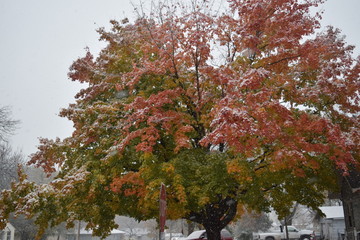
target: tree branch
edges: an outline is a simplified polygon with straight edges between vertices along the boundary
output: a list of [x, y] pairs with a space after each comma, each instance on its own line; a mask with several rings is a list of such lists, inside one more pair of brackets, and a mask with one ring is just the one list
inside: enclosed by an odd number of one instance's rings
[[294, 59], [299, 57], [302, 55], [298, 54], [300, 55], [286, 57], [271, 63], [266, 64], [269, 66], [274, 65], [283, 61]]

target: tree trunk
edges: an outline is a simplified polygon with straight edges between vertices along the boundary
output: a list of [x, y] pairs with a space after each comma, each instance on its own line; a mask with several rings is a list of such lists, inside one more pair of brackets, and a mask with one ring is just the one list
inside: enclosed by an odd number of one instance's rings
[[285, 216], [285, 229], [286, 233], [285, 231], [286, 237], [286, 239], [289, 240], [289, 236], [288, 227], [287, 219]]
[[197, 212], [191, 212], [187, 218], [191, 221], [196, 222], [202, 225], [206, 230], [207, 236], [207, 240], [221, 240], [221, 230], [227, 226], [227, 224], [231, 222], [234, 218], [236, 214], [237, 210], [237, 202], [233, 199], [229, 197], [223, 198], [219, 197], [219, 201], [215, 203], [210, 203], [205, 206], [201, 211]]
[[297, 201], [292, 208], [292, 209], [289, 215], [286, 216], [285, 219], [287, 225], [292, 225], [292, 221], [294, 217], [297, 212], [299, 205], [299, 204]]
[[188, 221], [187, 226], [187, 235], [188, 235], [194, 231], [195, 229], [195, 223], [191, 221]]

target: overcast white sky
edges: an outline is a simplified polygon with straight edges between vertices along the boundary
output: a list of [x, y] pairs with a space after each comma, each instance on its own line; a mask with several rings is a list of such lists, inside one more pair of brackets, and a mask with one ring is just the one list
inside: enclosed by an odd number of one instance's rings
[[[133, 8], [129, 0], [0, 0], [0, 106], [12, 106], [13, 118], [22, 121], [16, 133], [11, 139], [12, 146], [16, 149], [22, 150], [25, 156], [35, 152], [39, 137], [53, 138], [58, 137], [63, 138], [71, 135], [72, 129], [72, 123], [57, 116], [59, 110], [75, 101], [73, 97], [81, 87], [67, 78], [68, 70], [73, 61], [84, 55], [86, 45], [93, 52], [98, 52], [103, 45], [98, 41], [98, 35], [95, 30], [100, 27], [109, 27], [109, 20], [133, 16]], [[323, 21], [324, 25], [330, 24], [341, 29], [346, 36], [347, 42], [357, 46], [356, 53], [360, 54], [360, 0], [329, 0], [323, 7], [325, 11]]]

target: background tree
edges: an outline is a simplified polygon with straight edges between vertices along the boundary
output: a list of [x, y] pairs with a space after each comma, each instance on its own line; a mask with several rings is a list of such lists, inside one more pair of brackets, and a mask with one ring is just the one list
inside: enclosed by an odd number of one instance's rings
[[229, 227], [234, 237], [235, 238], [243, 240], [249, 240], [253, 238], [253, 233], [261, 231], [265, 232], [272, 226], [272, 222], [268, 215], [263, 212], [262, 213], [254, 212], [250, 212], [245, 210], [244, 212], [238, 220], [230, 224]]
[[17, 169], [19, 164], [23, 163], [23, 158], [20, 152], [15, 152], [12, 148], [7, 141], [9, 136], [14, 132], [19, 121], [13, 120], [11, 117], [11, 112], [9, 107], [4, 106], [0, 108], [0, 167], [1, 165], [0, 172], [0, 190], [9, 188], [11, 182], [17, 179]]
[[8, 136], [12, 134], [16, 128], [19, 122], [18, 120], [13, 120], [11, 117], [11, 111], [9, 107], [7, 106], [3, 106], [1, 107], [0, 108], [0, 141], [2, 142], [7, 141]]
[[17, 179], [17, 170], [18, 166], [24, 163], [23, 155], [19, 152], [15, 152], [9, 144], [5, 142], [0, 142], [0, 167], [1, 165], [0, 172], [0, 190], [6, 189], [10, 188], [10, 185], [12, 181], [16, 181]]
[[[18, 180], [18, 176], [17, 172], [19, 167], [23, 168], [24, 167], [29, 176], [30, 180], [36, 179], [35, 183], [43, 183], [44, 177], [44, 173], [40, 169], [36, 169], [31, 171], [29, 167], [27, 168], [24, 166], [25, 162], [24, 157], [20, 151], [14, 151], [8, 141], [8, 137], [13, 134], [17, 127], [19, 121], [11, 119], [11, 112], [9, 107], [1, 107], [0, 110], [0, 179], [0, 190], [4, 190], [10, 188], [12, 182], [16, 182]], [[12, 223], [16, 230], [16, 235], [22, 240], [34, 240], [37, 232], [37, 227], [34, 223], [34, 220], [25, 218], [22, 214], [15, 217], [12, 214], [8, 220]]]
[[[17, 172], [19, 167], [23, 166], [24, 162], [24, 158], [21, 152], [14, 151], [8, 141], [8, 137], [10, 137], [14, 132], [19, 122], [11, 118], [11, 111], [9, 107], [1, 107], [0, 110], [0, 191], [10, 188], [12, 182], [16, 182], [18, 178]], [[36, 227], [32, 220], [26, 219], [22, 215], [15, 219], [12, 215], [9, 220], [13, 225], [16, 229], [16, 234], [23, 240], [30, 240], [35, 239], [36, 233]]]
[[113, 27], [110, 31], [99, 29], [100, 37], [108, 43], [95, 60], [90, 52], [72, 64], [69, 78], [89, 85], [76, 95], [77, 101], [62, 111], [60, 115], [73, 121], [75, 129], [71, 137], [61, 140], [42, 139], [39, 151], [32, 156], [31, 163], [41, 166], [48, 173], [61, 169], [53, 181], [43, 186], [27, 181], [25, 174], [20, 172], [20, 183], [4, 193], [0, 201], [2, 219], [7, 219], [11, 211], [37, 217], [35, 222], [41, 226], [39, 235], [49, 226], [54, 226], [66, 220], [69, 228], [78, 219], [86, 222], [96, 235], [106, 236], [116, 225], [114, 221], [116, 214], [129, 216], [142, 220], [158, 216], [158, 199], [161, 182], [167, 186], [168, 219], [184, 218], [203, 225], [210, 240], [220, 240], [220, 230], [239, 215], [244, 207], [260, 211], [268, 211], [272, 206], [281, 218], [289, 214], [294, 201], [317, 210], [324, 198], [323, 192], [337, 187], [336, 172], [346, 173], [348, 164], [359, 164], [359, 118], [359, 81], [360, 63], [351, 56], [353, 47], [346, 45], [339, 31], [330, 27], [318, 34], [320, 14], [311, 15], [310, 9], [320, 4], [322, 0], [245, 0], [229, 0], [227, 8], [221, 14], [213, 15], [207, 1], [194, 1], [187, 8], [180, 5], [158, 5], [156, 14], [142, 16], [133, 23], [112, 21]]

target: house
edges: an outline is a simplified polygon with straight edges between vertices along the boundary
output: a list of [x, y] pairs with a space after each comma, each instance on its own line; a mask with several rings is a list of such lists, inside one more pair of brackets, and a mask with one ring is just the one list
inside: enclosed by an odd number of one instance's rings
[[9, 223], [7, 223], [6, 227], [2, 230], [0, 230], [0, 240], [14, 240], [15, 232], [15, 228]]
[[341, 186], [341, 197], [343, 202], [346, 228], [346, 238], [349, 240], [360, 240], [360, 170], [353, 168], [351, 168], [348, 175], [342, 177]]
[[320, 235], [321, 239], [328, 240], [340, 240], [344, 239], [345, 233], [345, 228], [344, 213], [343, 206], [328, 206], [326, 207], [320, 207], [320, 209], [324, 214], [325, 216], [320, 218], [319, 222], [320, 226]]

